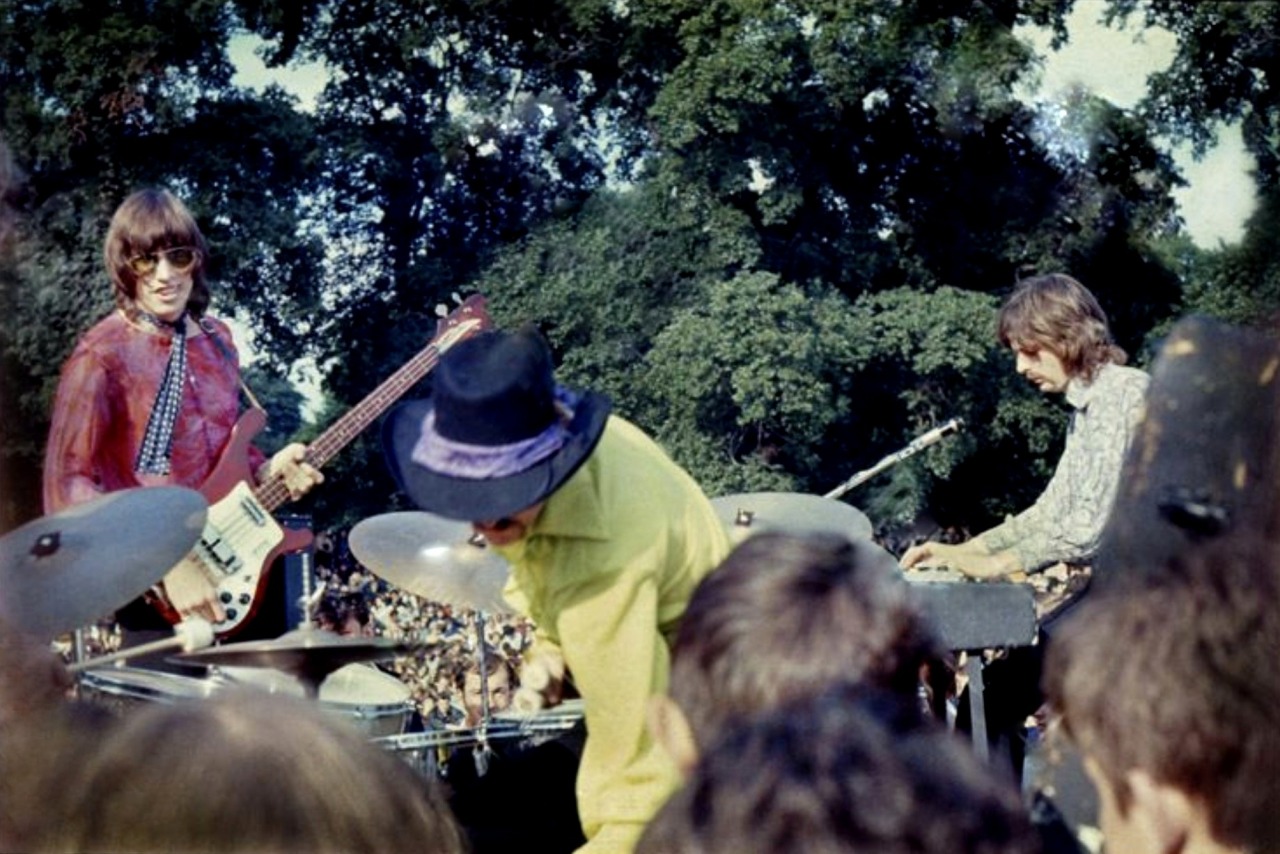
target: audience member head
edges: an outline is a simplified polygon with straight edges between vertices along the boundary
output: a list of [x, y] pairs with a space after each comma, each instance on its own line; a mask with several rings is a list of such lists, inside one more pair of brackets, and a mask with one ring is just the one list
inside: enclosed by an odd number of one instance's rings
[[669, 697], [652, 701], [651, 720], [655, 734], [679, 765], [687, 768], [700, 747], [710, 743], [732, 718], [754, 714], [789, 701], [815, 696], [836, 683], [858, 682], [915, 700], [922, 666], [940, 649], [890, 554], [870, 541], [852, 541], [836, 534], [795, 535], [767, 532], [750, 536], [698, 585], [682, 618], [673, 647]]
[[329, 591], [324, 595], [316, 609], [315, 620], [319, 628], [329, 630], [343, 636], [371, 636], [373, 632], [369, 605], [362, 594], [341, 594]]
[[1109, 849], [1136, 853], [1184, 850], [1280, 851], [1280, 669], [1280, 554], [1276, 546], [1223, 541], [1170, 560], [1161, 573], [1089, 598], [1055, 634], [1048, 650], [1045, 690], [1067, 733], [1077, 742], [1100, 796], [1102, 830]]
[[208, 307], [210, 296], [205, 276], [206, 242], [194, 218], [183, 202], [165, 189], [144, 189], [129, 196], [117, 209], [112, 217], [104, 243], [104, 258], [113, 286], [117, 306], [131, 317], [136, 317], [138, 284], [143, 275], [136, 268], [140, 258], [165, 250], [193, 249], [192, 286], [186, 309], [194, 316], [200, 317]]
[[488, 712], [493, 714], [505, 711], [511, 706], [515, 680], [511, 665], [505, 658], [487, 646], [480, 657], [473, 657], [464, 669], [458, 687], [462, 695], [466, 717], [466, 727], [478, 726], [484, 715], [484, 693], [482, 685], [487, 684], [488, 694]]
[[255, 691], [228, 692], [206, 701], [142, 706], [123, 717], [95, 746], [50, 772], [61, 784], [48, 809], [49, 823], [36, 848], [43, 851], [220, 852], [313, 852], [462, 851], [461, 833], [434, 783], [419, 775], [406, 763], [368, 742], [361, 732], [302, 699]]
[[1057, 356], [1069, 376], [1091, 380], [1105, 363], [1124, 364], [1128, 357], [1113, 341], [1107, 319], [1094, 295], [1078, 281], [1066, 274], [1050, 274], [1022, 280], [1003, 305], [998, 315], [998, 338], [1002, 346], [1034, 352], [1045, 349]]
[[915, 707], [900, 696], [845, 688], [814, 699], [778, 707], [751, 720], [737, 722], [700, 758], [685, 784], [655, 815], [636, 848], [637, 854], [735, 854], [742, 851], [856, 852], [865, 854], [1029, 854], [1040, 846], [1018, 792], [977, 758], [968, 743], [915, 712]]
[[74, 681], [65, 664], [49, 645], [9, 624], [0, 619], [0, 731], [21, 719], [41, 716], [65, 703]]

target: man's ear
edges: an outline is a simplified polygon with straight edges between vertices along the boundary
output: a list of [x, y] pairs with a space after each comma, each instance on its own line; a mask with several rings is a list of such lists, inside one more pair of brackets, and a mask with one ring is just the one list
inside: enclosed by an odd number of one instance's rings
[[678, 705], [666, 694], [650, 696], [647, 706], [647, 722], [651, 736], [668, 754], [684, 777], [689, 777], [698, 759], [698, 749], [690, 726], [686, 717]]
[[1124, 775], [1132, 797], [1130, 806], [1134, 820], [1144, 835], [1155, 843], [1155, 850], [1172, 854], [1183, 850], [1196, 827], [1202, 823], [1198, 808], [1184, 792], [1168, 784], [1157, 781], [1146, 770], [1132, 769]]

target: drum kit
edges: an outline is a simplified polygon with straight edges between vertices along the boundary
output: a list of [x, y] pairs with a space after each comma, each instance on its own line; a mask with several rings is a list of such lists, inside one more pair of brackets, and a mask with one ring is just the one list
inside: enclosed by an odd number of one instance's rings
[[[80, 696], [120, 712], [143, 703], [197, 702], [234, 687], [302, 695], [361, 728], [373, 741], [408, 758], [423, 771], [434, 772], [440, 751], [466, 745], [487, 751], [489, 739], [534, 740], [559, 737], [583, 721], [580, 699], [531, 714], [489, 709], [487, 684], [480, 689], [484, 704], [478, 730], [405, 732], [414, 710], [407, 684], [369, 665], [407, 653], [418, 646], [384, 638], [343, 636], [321, 628], [298, 628], [272, 640], [214, 644], [212, 629], [179, 623], [172, 638], [71, 664]], [[144, 593], [194, 547], [205, 525], [208, 504], [197, 491], [176, 487], [146, 487], [120, 491], [36, 520], [0, 537], [0, 623], [31, 637], [50, 640], [88, 624]], [[413, 594], [475, 613], [476, 650], [483, 655], [483, 615], [515, 613], [503, 598], [510, 567], [464, 524], [420, 511], [375, 515], [353, 527], [348, 542], [353, 555], [378, 578]], [[826, 496], [759, 492], [713, 498], [712, 505], [736, 542], [759, 531], [833, 531], [854, 538], [870, 538], [871, 524], [859, 510]], [[198, 677], [127, 666], [127, 659], [163, 649], [176, 650], [169, 660], [208, 668], [209, 677]]]

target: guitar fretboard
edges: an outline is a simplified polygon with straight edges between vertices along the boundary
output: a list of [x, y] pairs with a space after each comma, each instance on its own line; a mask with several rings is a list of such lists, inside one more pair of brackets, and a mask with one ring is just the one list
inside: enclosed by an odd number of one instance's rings
[[[438, 362], [442, 343], [446, 341], [445, 348], [490, 326], [490, 321], [484, 310], [484, 297], [473, 294], [445, 322], [449, 327], [361, 401], [336, 421], [309, 445], [306, 454], [307, 462], [319, 469], [360, 434], [363, 430], [432, 370]], [[287, 502], [290, 496], [282, 477], [273, 476], [253, 490], [258, 501], [270, 512]]]

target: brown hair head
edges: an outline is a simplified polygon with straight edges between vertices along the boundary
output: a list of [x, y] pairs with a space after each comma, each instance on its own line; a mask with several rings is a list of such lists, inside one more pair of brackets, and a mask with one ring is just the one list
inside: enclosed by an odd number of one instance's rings
[[204, 267], [207, 250], [206, 242], [193, 216], [180, 199], [165, 189], [144, 189], [131, 194], [114, 212], [104, 243], [104, 261], [112, 282], [117, 306], [132, 318], [137, 316], [136, 296], [139, 277], [130, 269], [129, 260], [137, 255], [174, 247], [194, 247], [201, 254], [192, 272], [193, 284], [187, 308], [191, 315], [198, 318], [204, 314], [210, 300]]
[[230, 690], [200, 702], [143, 705], [100, 733], [97, 745], [64, 758], [69, 766], [46, 771], [61, 784], [45, 806], [46, 824], [31, 849], [44, 851], [223, 852], [349, 854], [407, 850], [462, 852], [466, 844], [439, 785], [415, 772], [408, 763], [368, 741], [364, 733], [309, 701], [251, 690]]
[[1128, 357], [1113, 341], [1107, 319], [1094, 295], [1077, 280], [1064, 274], [1050, 274], [1022, 280], [1000, 309], [997, 333], [1001, 345], [1017, 349], [1047, 349], [1059, 357], [1069, 376], [1091, 380], [1105, 363], [1123, 365]]
[[1261, 540], [1257, 543], [1220, 541], [1170, 559], [1160, 573], [1090, 596], [1056, 634], [1047, 652], [1045, 687], [1050, 704], [1061, 714], [1064, 729], [1095, 762], [1114, 789], [1121, 811], [1133, 804], [1127, 773], [1138, 769], [1203, 805], [1216, 840], [1229, 847], [1261, 851], [1280, 847], [1280, 779], [1275, 770], [1280, 751], [1280, 676], [1275, 663], [1280, 653], [1280, 548]]
[[698, 746], [709, 745], [730, 720], [818, 694], [837, 682], [853, 681], [915, 699], [921, 665], [938, 653], [940, 647], [905, 583], [899, 576], [893, 556], [869, 541], [853, 541], [836, 534], [795, 535], [767, 532], [750, 536], [698, 585], [682, 618], [673, 648], [669, 694], [688, 720]]

